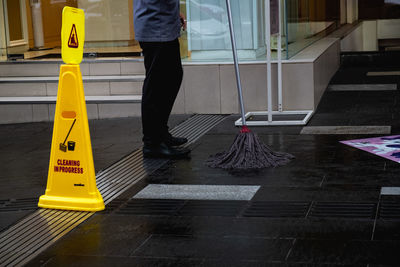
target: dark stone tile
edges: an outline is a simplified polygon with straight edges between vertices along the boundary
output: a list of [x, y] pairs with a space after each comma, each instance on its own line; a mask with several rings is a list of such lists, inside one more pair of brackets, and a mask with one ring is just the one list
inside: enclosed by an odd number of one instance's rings
[[399, 79], [395, 76], [367, 76], [367, 73], [371, 71], [395, 71], [394, 67], [390, 68], [377, 69], [373, 67], [367, 68], [365, 66], [358, 68], [348, 68], [340, 69], [334, 76], [331, 80], [330, 84], [392, 84], [392, 83], [396, 84]]
[[380, 187], [375, 185], [367, 186], [369, 185], [350, 184], [344, 183], [342, 184], [325, 184], [320, 191], [317, 192], [314, 199], [316, 201], [322, 201], [345, 202], [370, 202], [377, 203], [379, 199], [380, 193]]
[[5, 211], [0, 212], [0, 232], [1, 232], [7, 229], [13, 224], [17, 221], [21, 220], [22, 219], [29, 214], [32, 213], [32, 210], [18, 210], [20, 211], [16, 211], [4, 212]]
[[288, 187], [270, 187], [264, 186], [260, 188], [252, 200], [255, 201], [325, 201], [335, 202], [358, 201], [367, 201], [378, 202], [380, 194], [380, 188], [361, 188], [357, 186], [341, 185], [337, 185], [333, 186], [329, 185], [328, 186], [318, 187], [311, 187], [313, 186], [305, 187], [296, 186]]
[[250, 260], [225, 260], [227, 259], [221, 260], [210, 260], [206, 259], [203, 264], [204, 266], [211, 267], [221, 267], [219, 266], [226, 267], [237, 267], [257, 267], [276, 266], [282, 266], [281, 264], [265, 262], [266, 261]]
[[225, 259], [258, 260], [283, 261], [291, 246], [293, 240], [283, 239], [269, 239], [259, 238], [237, 237], [226, 237], [202, 236], [186, 236], [164, 235], [153, 235], [147, 242], [134, 252], [133, 256], [148, 257], [167, 257], [190, 258]]
[[308, 188], [292, 187], [271, 187], [263, 186], [258, 190], [256, 194], [251, 201], [310, 201], [310, 202], [314, 199], [315, 191], [319, 190], [312, 187]]
[[346, 240], [357, 239], [368, 240], [371, 238], [373, 226], [373, 221], [360, 220], [330, 219], [318, 219], [314, 218], [310, 219], [298, 218], [238, 218], [231, 223], [231, 225], [227, 226], [229, 234], [239, 236], [247, 236], [275, 238], [295, 238], [318, 239]]
[[400, 220], [377, 220], [374, 235], [374, 240], [400, 240]]
[[[348, 113], [346, 113], [342, 115], [338, 115], [332, 112], [328, 112], [330, 108], [326, 108], [326, 112], [324, 113], [318, 113], [314, 115], [307, 125], [308, 126], [346, 126], [350, 125], [350, 120], [348, 116]], [[349, 112], [350, 112], [350, 108], [348, 108]]]
[[75, 230], [77, 235], [83, 236], [98, 224], [102, 224], [102, 231], [111, 233], [112, 231], [145, 234], [188, 236], [205, 236], [222, 237], [227, 236], [258, 237], [274, 239], [279, 238], [309, 238], [349, 240], [354, 239], [367, 240], [371, 239], [374, 220], [352, 220], [336, 218], [333, 219], [329, 218], [324, 219], [312, 218], [273, 218], [251, 217], [239, 217], [239, 218], [211, 216], [207, 217], [202, 216], [184, 217], [176, 216], [172, 217], [162, 216], [150, 216], [118, 215], [110, 214], [105, 220], [93, 218], [94, 222], [87, 223]]
[[170, 258], [163, 258], [157, 257], [151, 258], [133, 257], [129, 257], [128, 260], [127, 264], [128, 266], [149, 267], [155, 266], [164, 267], [164, 266], [169, 267], [178, 267], [195, 266], [193, 267], [202, 266], [207, 266], [205, 265], [204, 264], [204, 259], [192, 259]]
[[308, 267], [313, 266], [336, 267], [368, 267], [364, 264], [358, 265], [353, 265], [333, 264], [329, 264], [319, 265], [303, 263], [283, 262], [278, 262], [254, 261], [256, 260], [248, 261], [243, 260], [241, 261], [217, 260], [205, 260], [204, 265], [207, 266], [214, 267], [221, 266], [226, 266], [228, 267], [233, 266], [264, 267]]
[[4, 196], [4, 198], [8, 197], [8, 196], [14, 199], [31, 198], [35, 198], [39, 199], [39, 195], [40, 196], [45, 193], [45, 191], [47, 180], [47, 174], [42, 176], [37, 176], [43, 179], [40, 181], [25, 181], [21, 184], [14, 184], [16, 179], [17, 180], [21, 177], [16, 177], [12, 179], [15, 181], [10, 181], [10, 182], [2, 180], [6, 183], [13, 186], [12, 191], [12, 195], [10, 196], [10, 192], [10, 191], [9, 187], [4, 187], [0, 188], [0, 196]]
[[102, 266], [106, 267], [111, 266], [124, 266], [147, 267], [170, 267], [199, 266], [203, 266], [203, 259], [185, 259], [163, 258], [151, 258], [129, 257], [122, 257], [98, 256], [65, 255], [56, 255], [47, 257], [37, 258], [33, 261], [32, 261], [26, 266], [96, 266]]
[[[380, 113], [368, 113], [364, 112], [356, 113], [351, 115], [350, 120], [350, 125], [367, 125], [365, 126], [374, 125], [378, 125], [389, 126], [391, 125], [393, 120], [391, 116], [388, 116], [388, 113], [391, 114], [388, 112], [384, 112], [380, 111]], [[372, 108], [372, 112], [375, 110], [373, 109]]]
[[94, 256], [120, 256], [124, 257], [129, 255], [144, 242], [145, 242], [149, 235], [135, 232], [121, 231], [122, 226], [118, 229], [106, 231], [104, 230], [101, 224], [95, 226], [83, 235], [77, 231], [77, 233], [73, 232], [63, 238], [61, 242], [56, 243], [49, 251], [50, 254], [57, 255], [71, 255]]
[[[377, 188], [384, 186], [394, 186], [400, 184], [396, 179], [395, 181], [392, 171], [384, 171], [383, 168], [370, 167], [366, 167], [360, 166], [358, 167], [344, 166], [341, 168], [332, 168], [331, 170], [327, 170], [325, 174], [325, 180], [324, 185], [339, 185], [337, 184], [346, 185], [359, 185], [361, 188], [366, 186], [369, 187], [375, 186]], [[381, 166], [384, 166], [384, 162], [382, 162]]]
[[327, 240], [297, 240], [289, 256], [288, 261], [293, 262], [300, 262], [316, 264], [380, 264], [397, 265], [400, 260], [400, 256], [398, 253], [398, 247], [400, 243], [397, 241], [349, 241]]
[[28, 263], [26, 266], [44, 266], [48, 267], [53, 266], [72, 266], [77, 267], [82, 266], [94, 266], [98, 267], [117, 266], [127, 266], [131, 263], [130, 258], [126, 257], [95, 256], [70, 255], [56, 254], [57, 255], [48, 254], [42, 254], [37, 257]]
[[356, 241], [351, 244], [352, 249], [353, 247], [356, 252], [361, 251], [360, 254], [365, 255], [365, 261], [363, 262], [367, 262], [370, 264], [378, 264], [387, 265], [398, 266], [400, 261], [400, 256], [398, 252], [398, 248], [400, 244], [399, 241], [381, 241], [361, 242]]
[[[207, 220], [202, 217], [187, 217], [153, 216], [122, 215], [116, 214], [112, 214], [106, 217], [106, 221], [102, 222], [104, 228], [108, 231], [112, 231], [116, 229], [119, 231], [127, 231], [131, 233], [146, 234], [150, 235], [153, 234], [191, 235], [199, 235], [212, 233], [218, 235], [223, 235], [225, 225], [231, 218], [224, 219], [219, 217], [207, 217]], [[214, 228], [209, 228], [208, 223], [212, 224]], [[92, 227], [89, 223], [87, 227]]]

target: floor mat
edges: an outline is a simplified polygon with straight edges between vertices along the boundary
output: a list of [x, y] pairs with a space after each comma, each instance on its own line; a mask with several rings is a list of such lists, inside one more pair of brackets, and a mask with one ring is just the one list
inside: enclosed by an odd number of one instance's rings
[[360, 149], [379, 156], [389, 159], [396, 162], [400, 163], [400, 135], [395, 135], [393, 136], [388, 136], [372, 138], [341, 141], [341, 143]]

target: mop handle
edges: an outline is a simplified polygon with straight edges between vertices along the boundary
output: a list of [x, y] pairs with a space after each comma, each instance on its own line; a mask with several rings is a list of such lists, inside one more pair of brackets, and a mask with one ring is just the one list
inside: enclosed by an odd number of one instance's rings
[[76, 119], [74, 119], [73, 123], [65, 139], [63, 143], [65, 145], [66, 140], [67, 140], [74, 125], [76, 121]]
[[238, 59], [236, 45], [234, 33], [233, 28], [232, 15], [231, 11], [230, 0], [226, 0], [226, 2], [228, 18], [230, 33], [231, 42], [232, 46], [232, 50], [234, 62], [236, 78], [240, 107], [241, 111], [242, 123], [243, 126], [246, 126], [245, 112], [244, 107], [242, 91], [241, 82], [238, 63]]

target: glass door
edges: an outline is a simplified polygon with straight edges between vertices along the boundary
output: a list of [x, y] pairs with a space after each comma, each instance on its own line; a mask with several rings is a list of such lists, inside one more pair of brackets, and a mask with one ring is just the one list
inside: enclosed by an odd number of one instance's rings
[[6, 35], [5, 26], [4, 13], [4, 9], [3, 0], [0, 0], [0, 61], [4, 61], [7, 60], [7, 54]]
[[10, 54], [16, 54], [25, 52], [29, 49], [28, 36], [28, 29], [26, 11], [26, 1], [22, 0], [3, 0], [4, 16], [5, 31], [7, 48]]

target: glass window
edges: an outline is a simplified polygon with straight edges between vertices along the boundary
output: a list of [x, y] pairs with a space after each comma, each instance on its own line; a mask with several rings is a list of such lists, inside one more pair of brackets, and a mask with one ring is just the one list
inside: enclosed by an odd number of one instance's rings
[[[61, 59], [60, 42], [62, 12], [63, 6], [71, 6], [81, 8], [85, 11], [85, 36], [84, 57], [131, 57], [140, 56], [141, 49], [134, 37], [133, 12], [133, 0], [4, 0], [0, 0], [5, 6], [4, 14], [10, 14], [1, 22], [0, 43], [3, 54], [6, 46], [10, 55], [16, 51], [24, 53], [25, 59]], [[232, 56], [225, 0], [180, 0], [182, 13], [186, 14], [187, 20], [187, 31], [182, 32], [181, 43], [181, 53], [184, 60], [197, 61], [222, 61], [231, 60]], [[281, 24], [282, 38], [283, 58], [289, 58], [339, 26], [340, 22], [340, 0], [270, 0], [271, 4], [271, 18], [277, 17], [277, 3], [280, 1], [282, 7], [280, 21], [272, 19], [272, 33], [276, 32], [277, 24]], [[266, 49], [265, 22], [265, 0], [231, 0], [234, 29], [237, 44], [239, 59], [251, 61], [258, 60], [265, 61]], [[9, 34], [11, 40], [23, 37], [25, 41], [19, 43], [17, 49], [9, 44], [3, 45]], [[271, 36], [272, 55], [276, 57], [277, 44], [276, 33]]]
[[[225, 0], [189, 0], [187, 3], [188, 25], [188, 47], [191, 56], [191, 60], [197, 61], [224, 60], [233, 58], [232, 56], [227, 15], [226, 4]], [[265, 54], [264, 23], [264, 0], [231, 0], [232, 13], [234, 28], [239, 58], [243, 59], [254, 60]]]
[[[276, 59], [278, 23], [281, 23], [283, 58], [288, 59], [314, 42], [325, 36], [340, 26], [340, 0], [270, 0], [271, 6], [271, 38], [272, 56]], [[226, 13], [225, 0], [188, 0], [187, 6], [189, 21], [188, 36], [190, 60], [195, 61], [203, 61], [231, 59], [229, 32]], [[234, 29], [238, 51], [238, 55], [241, 60], [265, 60], [266, 49], [265, 26], [265, 1], [253, 0], [231, 0]], [[275, 20], [278, 12], [278, 1], [280, 1], [281, 9], [280, 21]]]
[[[61, 60], [61, 35], [62, 11], [65, 6], [70, 6], [80, 8], [85, 11], [85, 36], [84, 57], [119, 57], [140, 56], [141, 50], [138, 44], [134, 39], [133, 12], [133, 0], [29, 0], [0, 0], [0, 5], [4, 6], [5, 20], [0, 16], [0, 43], [3, 54], [5, 50], [4, 47], [8, 47], [9, 56], [10, 55], [23, 53], [25, 59], [45, 59], [49, 60], [54, 59]], [[24, 42], [12, 43], [12, 41], [21, 39], [23, 36]]]
[[285, 2], [286, 22], [285, 20], [286, 27], [285, 31], [286, 35], [287, 58], [291, 57], [311, 44], [335, 30], [340, 26], [340, 0], [286, 0]]

